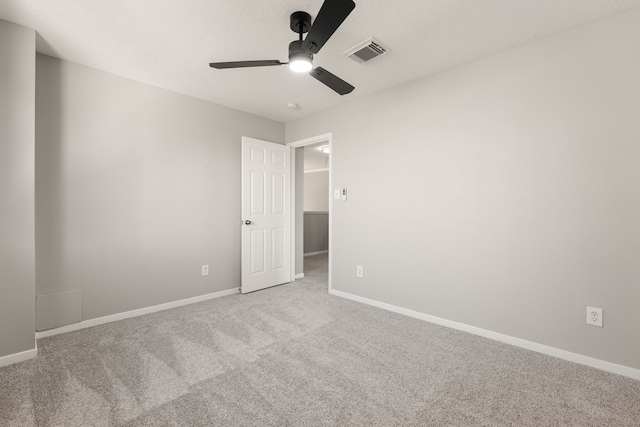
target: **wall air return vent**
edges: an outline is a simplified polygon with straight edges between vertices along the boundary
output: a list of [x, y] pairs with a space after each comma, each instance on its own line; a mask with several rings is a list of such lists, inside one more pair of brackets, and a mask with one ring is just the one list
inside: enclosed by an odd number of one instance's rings
[[359, 63], [364, 63], [369, 61], [374, 58], [389, 52], [389, 49], [383, 45], [377, 40], [372, 37], [345, 52], [344, 54], [355, 61]]

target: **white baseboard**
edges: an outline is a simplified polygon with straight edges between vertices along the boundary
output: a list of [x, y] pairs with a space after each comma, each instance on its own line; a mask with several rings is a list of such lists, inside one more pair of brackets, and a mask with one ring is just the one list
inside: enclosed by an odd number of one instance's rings
[[29, 350], [9, 355], [0, 357], [0, 367], [6, 366], [25, 361], [37, 357], [37, 345], [36, 348]]
[[95, 326], [139, 316], [178, 307], [196, 303], [239, 293], [241, 288], [231, 289], [199, 296], [143, 308], [87, 320], [57, 328], [38, 332], [36, 332], [36, 339], [43, 338]]
[[573, 362], [634, 379], [640, 380], [640, 369], [633, 368], [601, 360], [549, 346], [506, 335], [488, 330], [449, 320], [408, 309], [340, 291], [329, 289], [330, 294], [358, 302], [440, 325], [498, 341], [554, 357]]
[[318, 251], [314, 252], [304, 253], [304, 257], [312, 256], [317, 255], [324, 254], [328, 253], [328, 250], [323, 250], [325, 251]]
[[299, 279], [304, 278], [304, 273], [299, 273], [301, 274], [296, 274], [295, 277], [295, 279]]

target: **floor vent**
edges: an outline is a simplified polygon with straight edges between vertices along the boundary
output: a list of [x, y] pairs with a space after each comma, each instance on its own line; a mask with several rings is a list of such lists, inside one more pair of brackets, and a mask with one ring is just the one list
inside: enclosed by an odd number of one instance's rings
[[377, 40], [373, 38], [370, 38], [345, 52], [344, 54], [355, 61], [359, 63], [364, 63], [369, 61], [374, 58], [389, 52], [389, 49], [383, 45]]

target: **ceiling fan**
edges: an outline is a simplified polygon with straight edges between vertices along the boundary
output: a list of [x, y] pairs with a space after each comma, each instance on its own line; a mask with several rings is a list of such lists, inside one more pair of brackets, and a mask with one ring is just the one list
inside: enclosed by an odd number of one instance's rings
[[[323, 46], [340, 26], [355, 7], [355, 3], [351, 0], [325, 0], [315, 20], [311, 26], [311, 16], [306, 12], [298, 11], [290, 15], [290, 28], [299, 35], [299, 39], [289, 43], [289, 62], [283, 62], [276, 60], [261, 60], [226, 62], [213, 62], [209, 64], [211, 68], [221, 69], [271, 66], [276, 66], [288, 64], [293, 71], [300, 72], [308, 72], [313, 77], [339, 94], [344, 95], [354, 90], [353, 86], [321, 67], [312, 68], [313, 55], [319, 52]], [[304, 41], [303, 34], [308, 33]]]

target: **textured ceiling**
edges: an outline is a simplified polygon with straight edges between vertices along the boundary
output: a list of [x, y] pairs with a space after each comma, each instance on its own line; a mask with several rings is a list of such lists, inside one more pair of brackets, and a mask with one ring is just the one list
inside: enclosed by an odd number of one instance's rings
[[[322, 4], [321, 0], [60, 0], [1, 0], [0, 18], [33, 28], [38, 32], [38, 51], [53, 56], [283, 122], [287, 122], [379, 91], [585, 24], [594, 20], [640, 6], [640, 0], [355, 0], [357, 7], [315, 58], [313, 64], [327, 69], [355, 86], [355, 91], [345, 96], [338, 95], [308, 75], [295, 74], [286, 67], [273, 67], [227, 70], [215, 70], [208, 67], [208, 62], [259, 59], [279, 59], [286, 62], [288, 43], [297, 37], [289, 28], [289, 15], [296, 10], [307, 11], [314, 17]], [[372, 35], [390, 48], [392, 52], [364, 64], [359, 64], [341, 54]], [[287, 101], [298, 103], [301, 108], [295, 112], [286, 108]]]

